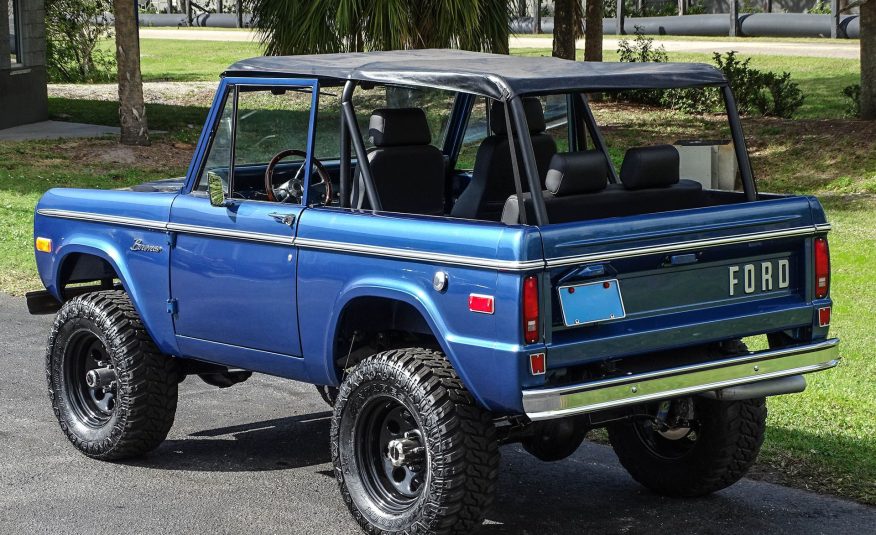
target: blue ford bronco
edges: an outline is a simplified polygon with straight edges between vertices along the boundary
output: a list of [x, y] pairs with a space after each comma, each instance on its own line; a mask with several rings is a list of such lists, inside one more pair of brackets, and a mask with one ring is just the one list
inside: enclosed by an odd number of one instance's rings
[[[478, 528], [493, 498], [502, 444], [517, 443], [543, 462], [571, 456], [589, 430], [604, 428], [621, 463], [643, 486], [666, 495], [696, 498], [739, 481], [755, 460], [764, 436], [767, 396], [800, 392], [806, 387], [805, 374], [836, 366], [839, 340], [828, 337], [830, 269], [825, 212], [814, 197], [758, 193], [731, 89], [721, 72], [702, 64], [599, 64], [439, 50], [256, 58], [235, 63], [224, 72], [186, 177], [115, 191], [52, 189], [40, 199], [35, 216], [35, 255], [45, 290], [27, 295], [31, 313], [57, 313], [47, 344], [46, 370], [51, 403], [64, 434], [86, 456], [110, 461], [143, 454], [162, 443], [174, 422], [179, 383], [192, 374], [217, 387], [230, 387], [257, 372], [312, 383], [333, 409], [329, 447], [343, 501], [368, 533], [464, 533]], [[623, 125], [638, 109], [622, 98], [634, 91], [709, 92], [727, 111], [689, 122], [707, 129], [702, 139], [669, 141], [654, 119]]]

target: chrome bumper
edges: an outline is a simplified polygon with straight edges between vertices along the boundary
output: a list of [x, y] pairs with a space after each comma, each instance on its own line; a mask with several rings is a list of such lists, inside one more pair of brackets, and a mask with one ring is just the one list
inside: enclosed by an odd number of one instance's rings
[[811, 344], [758, 352], [716, 361], [560, 387], [523, 390], [523, 407], [528, 417], [534, 421], [554, 418], [708, 391], [712, 391], [736, 385], [813, 372], [832, 368], [839, 363], [838, 339], [831, 339]]

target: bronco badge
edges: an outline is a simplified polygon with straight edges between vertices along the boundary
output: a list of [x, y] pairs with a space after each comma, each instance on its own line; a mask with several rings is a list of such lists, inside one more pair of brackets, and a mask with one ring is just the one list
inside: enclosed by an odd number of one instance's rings
[[141, 239], [136, 239], [130, 248], [131, 251], [142, 251], [146, 252], [159, 253], [163, 251], [163, 246], [144, 244]]

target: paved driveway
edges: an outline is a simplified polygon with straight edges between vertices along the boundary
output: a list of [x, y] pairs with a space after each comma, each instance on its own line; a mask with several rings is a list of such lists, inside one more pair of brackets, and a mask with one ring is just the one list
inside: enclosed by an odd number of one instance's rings
[[[356, 527], [342, 504], [330, 469], [328, 447], [329, 412], [310, 386], [261, 376], [226, 390], [215, 389], [190, 376], [182, 385], [177, 420], [166, 442], [150, 456], [132, 462], [112, 464], [89, 460], [70, 447], [57, 427], [46, 397], [42, 347], [52, 318], [27, 316], [22, 300], [0, 295], [0, 516], [0, 533], [160, 533], [164, 534], [229, 533], [357, 533]], [[588, 443], [567, 461], [549, 464], [532, 459], [516, 446], [505, 446], [497, 499], [482, 533], [689, 533], [725, 535], [729, 533], [849, 534], [871, 532], [876, 524], [876, 509], [852, 503], [760, 482], [746, 480], [707, 499], [688, 501], [660, 498], [639, 487], [623, 471], [608, 448]]]

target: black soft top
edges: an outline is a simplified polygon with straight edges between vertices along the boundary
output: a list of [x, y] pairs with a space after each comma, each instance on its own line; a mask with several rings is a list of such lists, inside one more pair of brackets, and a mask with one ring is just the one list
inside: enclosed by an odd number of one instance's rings
[[511, 56], [454, 50], [432, 49], [418, 50], [290, 56], [261, 56], [240, 61], [227, 68], [225, 76], [296, 76], [320, 79], [323, 83], [336, 84], [348, 79], [381, 84], [430, 87], [480, 95], [503, 101], [514, 96], [575, 91], [588, 91], [716, 86], [728, 83], [723, 74], [714, 67], [695, 63], [614, 63], [569, 61], [556, 58]]

